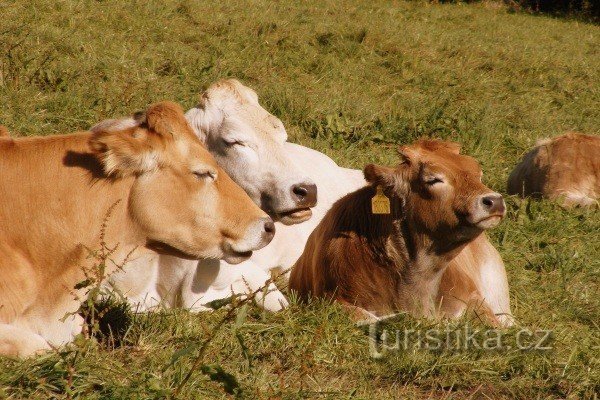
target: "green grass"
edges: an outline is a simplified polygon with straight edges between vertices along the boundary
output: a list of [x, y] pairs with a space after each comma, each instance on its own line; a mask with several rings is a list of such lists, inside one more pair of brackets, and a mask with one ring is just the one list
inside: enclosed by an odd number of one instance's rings
[[[466, 152], [481, 160], [487, 184], [502, 192], [510, 169], [537, 140], [571, 130], [600, 134], [600, 27], [579, 22], [511, 13], [493, 3], [474, 5], [394, 1], [336, 1], [293, 3], [261, 0], [232, 4], [215, 1], [138, 1], [125, 4], [115, 1], [5, 1], [0, 2], [0, 123], [23, 135], [64, 133], [86, 128], [105, 118], [127, 115], [163, 98], [178, 101], [186, 108], [194, 105], [201, 88], [222, 77], [237, 77], [257, 91], [263, 104], [286, 124], [291, 140], [322, 150], [344, 166], [360, 168], [368, 162], [395, 163], [395, 146], [425, 135], [459, 141]], [[243, 398], [522, 398], [597, 398], [600, 391], [600, 212], [564, 210], [548, 202], [528, 202], [509, 197], [508, 219], [490, 234], [507, 264], [513, 309], [521, 327], [553, 330], [552, 351], [430, 351], [422, 349], [394, 352], [377, 361], [369, 356], [367, 335], [333, 305], [321, 303], [293, 307], [272, 316], [251, 308], [245, 321], [227, 323], [205, 350], [205, 374], [197, 370], [179, 394], [180, 398], [219, 398], [228, 396], [222, 383], [231, 373]], [[111, 349], [83, 340], [70, 350], [25, 361], [0, 360], [0, 398], [161, 398], [171, 393], [191, 367], [197, 345], [212, 335], [225, 310], [195, 316], [181, 310], [136, 317], [122, 348]], [[426, 329], [434, 323], [407, 318], [393, 323], [390, 328]], [[440, 323], [438, 328], [480, 326], [475, 321]], [[517, 330], [509, 330], [507, 340], [513, 343]], [[188, 348], [184, 353], [171, 364], [175, 352]]]

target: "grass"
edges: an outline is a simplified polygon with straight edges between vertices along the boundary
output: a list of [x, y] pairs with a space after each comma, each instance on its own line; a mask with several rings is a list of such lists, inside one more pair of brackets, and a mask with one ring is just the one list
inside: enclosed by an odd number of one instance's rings
[[[0, 2], [0, 122], [21, 135], [42, 135], [82, 130], [105, 118], [127, 115], [158, 100], [171, 99], [192, 107], [202, 87], [222, 77], [237, 77], [258, 91], [263, 105], [284, 121], [292, 140], [322, 150], [343, 166], [360, 168], [368, 162], [395, 163], [395, 146], [425, 135], [459, 141], [466, 152], [480, 159], [488, 186], [503, 192], [509, 171], [537, 139], [572, 130], [600, 134], [600, 27], [591, 24], [509, 12], [496, 4], [432, 4], [424, 2], [348, 0], [298, 3], [259, 1], [240, 2], [155, 0], [124, 3], [115, 1], [5, 1]], [[206, 350], [202, 371], [196, 371], [177, 397], [182, 398], [426, 398], [597, 398], [600, 391], [600, 212], [579, 210], [566, 211], [546, 201], [532, 202], [509, 198], [508, 219], [490, 235], [507, 264], [513, 309], [521, 327], [552, 330], [551, 351], [416, 350], [391, 352], [379, 361], [369, 356], [369, 336], [354, 324], [334, 305], [318, 302], [270, 315], [253, 308], [217, 332], [213, 331], [227, 311], [196, 315], [178, 309], [135, 317], [122, 346], [114, 349], [81, 339], [72, 348], [26, 361], [0, 360], [0, 398], [166, 398], [190, 370], [198, 344], [217, 334]], [[481, 327], [476, 320], [439, 323], [403, 318], [390, 324], [388, 329], [409, 329]], [[506, 331], [506, 342], [516, 341], [517, 329]]]

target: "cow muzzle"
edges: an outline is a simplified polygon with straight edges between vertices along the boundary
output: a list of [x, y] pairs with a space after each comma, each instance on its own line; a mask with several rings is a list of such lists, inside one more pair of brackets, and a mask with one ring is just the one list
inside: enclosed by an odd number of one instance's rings
[[317, 202], [317, 186], [311, 182], [298, 183], [291, 186], [289, 194], [294, 204], [294, 208], [276, 213], [277, 220], [286, 225], [291, 225], [300, 223], [306, 221], [312, 217], [312, 207], [316, 206]]
[[258, 250], [264, 247], [271, 242], [275, 234], [275, 225], [271, 218], [268, 217], [262, 218], [248, 227], [246, 233], [242, 239], [234, 241], [230, 240], [226, 240], [222, 246], [223, 254], [223, 260], [231, 264], [236, 264], [246, 260], [252, 256], [254, 250]]
[[470, 223], [481, 229], [490, 229], [498, 225], [503, 218], [506, 212], [506, 206], [503, 197], [498, 193], [489, 193], [480, 196], [475, 200], [474, 209], [468, 219]]

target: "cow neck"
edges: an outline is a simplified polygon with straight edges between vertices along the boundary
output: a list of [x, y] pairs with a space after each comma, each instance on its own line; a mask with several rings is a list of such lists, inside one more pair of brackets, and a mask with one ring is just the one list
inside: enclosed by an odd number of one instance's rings
[[442, 275], [448, 264], [466, 243], [458, 244], [441, 243], [415, 225], [411, 217], [412, 211], [409, 204], [405, 204], [404, 200], [394, 195], [390, 196], [390, 214], [372, 214], [370, 200], [375, 193], [374, 188], [368, 187], [365, 191], [366, 196], [361, 196], [360, 209], [354, 211], [359, 215], [365, 215], [369, 218], [356, 218], [355, 230], [359, 237], [363, 238], [364, 243], [368, 246], [370, 255], [377, 264], [387, 270], [392, 280], [396, 282], [396, 294], [395, 307], [421, 312], [426, 315], [432, 315], [434, 311], [434, 301]]

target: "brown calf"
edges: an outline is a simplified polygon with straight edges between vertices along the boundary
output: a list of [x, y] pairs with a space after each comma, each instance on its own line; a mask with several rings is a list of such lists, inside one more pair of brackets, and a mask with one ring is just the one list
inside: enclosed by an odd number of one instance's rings
[[[302, 255], [293, 268], [290, 279], [290, 288], [298, 293], [302, 300], [310, 296], [331, 297], [373, 318], [398, 311], [408, 311], [416, 315], [438, 316], [437, 298], [440, 280], [450, 261], [467, 245], [488, 229], [496, 226], [504, 216], [505, 208], [502, 197], [481, 183], [481, 169], [473, 158], [459, 154], [459, 146], [453, 143], [431, 140], [422, 140], [410, 146], [400, 147], [403, 162], [394, 169], [370, 164], [365, 167], [364, 174], [370, 185], [353, 192], [336, 202], [310, 237]], [[373, 199], [381, 189], [389, 201], [389, 213], [385, 213], [385, 200], [381, 210], [374, 210]]]

